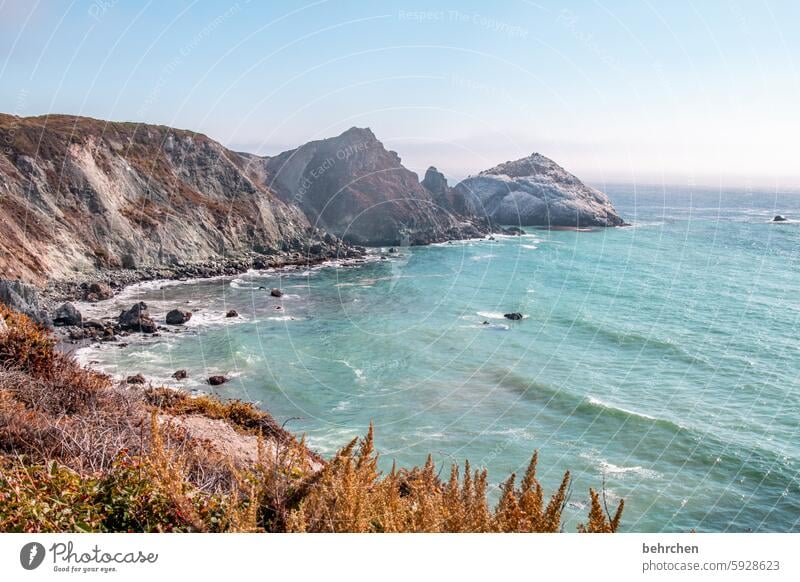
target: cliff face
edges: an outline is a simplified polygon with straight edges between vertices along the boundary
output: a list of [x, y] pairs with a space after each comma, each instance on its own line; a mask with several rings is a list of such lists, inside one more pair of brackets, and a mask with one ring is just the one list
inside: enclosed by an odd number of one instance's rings
[[350, 242], [372, 245], [391, 244], [421, 244], [480, 234], [479, 228], [438, 204], [433, 195], [419, 183], [417, 175], [402, 166], [400, 158], [395, 152], [386, 150], [369, 129], [352, 128], [337, 137], [312, 142], [264, 161], [270, 185], [285, 202], [298, 205], [304, 211], [312, 225], [322, 228]]
[[553, 161], [539, 154], [535, 153], [528, 157], [501, 164], [462, 181], [454, 189], [455, 195], [462, 200], [467, 212], [476, 216], [484, 216], [498, 224], [529, 226], [618, 226], [625, 224], [605, 194], [584, 184]]
[[247, 268], [253, 256], [278, 257], [329, 257], [342, 250], [337, 236], [353, 243], [369, 245], [419, 244], [479, 236], [489, 232], [491, 224], [613, 226], [623, 223], [607, 198], [539, 154], [497, 166], [450, 188], [443, 174], [430, 167], [421, 184], [416, 174], [404, 168], [397, 153], [387, 150], [369, 129], [353, 128], [336, 137], [314, 141], [271, 158], [234, 152], [201, 134], [162, 126], [112, 122], [62, 115], [22, 118], [0, 114], [0, 247], [0, 278], [21, 279], [41, 286], [52, 281], [80, 281], [122, 268], [161, 277], [159, 269], [198, 264], [180, 272], [191, 276], [217, 274], [214, 261], [235, 261], [236, 269]]
[[159, 126], [107, 122], [68, 116], [25, 118], [0, 115], [0, 142], [6, 146], [0, 154], [0, 273], [7, 278], [21, 278], [41, 285], [45, 280], [79, 278], [106, 269], [166, 265], [233, 257], [250, 252], [269, 253], [288, 246], [300, 249], [311, 241], [310, 225], [300, 209], [286, 204], [247, 176], [248, 160], [201, 134]]

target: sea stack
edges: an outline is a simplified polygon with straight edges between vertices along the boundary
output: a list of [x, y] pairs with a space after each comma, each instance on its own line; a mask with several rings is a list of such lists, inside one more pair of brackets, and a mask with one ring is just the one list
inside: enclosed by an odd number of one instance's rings
[[528, 157], [504, 163], [461, 181], [454, 189], [457, 195], [461, 196], [468, 211], [475, 216], [487, 216], [493, 223], [505, 225], [559, 227], [621, 226], [625, 224], [605, 194], [584, 184], [576, 177], [548, 158], [538, 153], [533, 153]]

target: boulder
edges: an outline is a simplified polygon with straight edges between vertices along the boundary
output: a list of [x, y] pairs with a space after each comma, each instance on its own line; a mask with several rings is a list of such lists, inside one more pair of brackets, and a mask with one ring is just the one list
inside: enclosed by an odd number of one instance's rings
[[213, 386], [221, 385], [227, 382], [229, 380], [225, 376], [221, 375], [213, 375], [208, 378], [208, 383]]
[[86, 301], [95, 302], [111, 298], [113, 295], [113, 291], [108, 284], [101, 282], [95, 282], [90, 284], [87, 290], [85, 297]]
[[180, 369], [173, 373], [172, 377], [177, 380], [181, 380], [186, 379], [188, 375], [186, 370], [184, 369]]
[[173, 309], [167, 313], [166, 318], [166, 323], [172, 325], [181, 325], [185, 323], [191, 319], [192, 313], [188, 311], [180, 309]]
[[789, 220], [784, 216], [782, 215], [777, 215], [773, 218], [773, 222], [784, 222]]
[[156, 324], [149, 315], [147, 305], [143, 302], [139, 302], [133, 305], [130, 309], [122, 311], [118, 319], [119, 327], [124, 330], [137, 331], [144, 333], [155, 333], [157, 329]]
[[142, 374], [135, 374], [137, 375], [128, 376], [126, 380], [127, 385], [128, 384], [145, 384], [146, 380]]
[[53, 323], [57, 326], [76, 326], [81, 324], [82, 320], [82, 315], [72, 303], [66, 302], [57, 308], [53, 317]]
[[512, 312], [510, 313], [506, 313], [505, 312], [504, 317], [510, 320], [519, 320], [523, 319], [523, 315], [521, 313], [517, 312]]
[[269, 294], [273, 297], [282, 297], [284, 293], [281, 289], [276, 288], [272, 288]]
[[237, 311], [232, 309], [226, 312], [226, 316], [227, 318], [231, 318], [238, 317], [239, 315]]
[[23, 313], [29, 317], [34, 321], [47, 328], [52, 329], [53, 324], [47, 312], [40, 303], [38, 292], [33, 286], [21, 282], [4, 279], [0, 279], [0, 303], [3, 303], [13, 310]]

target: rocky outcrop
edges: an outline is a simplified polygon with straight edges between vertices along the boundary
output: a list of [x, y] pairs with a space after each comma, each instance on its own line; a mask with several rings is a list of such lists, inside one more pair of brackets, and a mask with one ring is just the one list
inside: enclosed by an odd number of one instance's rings
[[284, 202], [300, 207], [313, 225], [353, 243], [368, 245], [422, 244], [472, 236], [478, 227], [437, 204], [435, 197], [418, 181], [417, 175], [404, 167], [397, 153], [387, 150], [369, 129], [353, 127], [337, 137], [310, 142], [298, 148], [264, 160], [261, 175]]
[[430, 192], [438, 206], [449, 212], [462, 216], [470, 214], [464, 203], [464, 199], [449, 186], [446, 177], [434, 167], [430, 166], [427, 170], [424, 178], [421, 183], [424, 188]]
[[495, 223], [508, 225], [573, 227], [590, 226], [622, 226], [624, 222], [604, 193], [585, 185], [577, 178], [546, 157], [536, 153], [513, 162], [506, 162], [460, 182], [454, 189], [455, 195], [463, 200], [466, 212], [475, 216], [485, 216]]
[[[36, 322], [48, 328], [53, 328], [53, 322], [41, 302], [36, 288], [31, 285], [14, 280], [0, 279], [0, 302], [14, 310], [23, 313], [28, 316]], [[0, 231], [0, 237], [2, 237], [2, 231]]]
[[112, 122], [62, 115], [23, 118], [0, 114], [0, 140], [5, 146], [0, 152], [0, 274], [41, 285], [50, 280], [85, 280], [107, 270], [154, 268], [224, 259], [256, 253], [268, 256], [286, 249], [303, 250], [319, 239], [301, 210], [280, 200], [266, 186], [249, 178], [249, 160], [201, 134], [162, 126]]
[[81, 324], [82, 320], [82, 315], [72, 303], [66, 302], [58, 307], [53, 314], [53, 323], [57, 326], [77, 326]]
[[192, 315], [191, 311], [180, 309], [173, 309], [166, 314], [165, 320], [167, 324], [174, 325], [181, 325], [187, 322], [191, 319]]
[[120, 330], [133, 331], [145, 333], [155, 333], [158, 327], [150, 316], [147, 305], [143, 302], [138, 302], [127, 310], [122, 311], [118, 319], [118, 325]]

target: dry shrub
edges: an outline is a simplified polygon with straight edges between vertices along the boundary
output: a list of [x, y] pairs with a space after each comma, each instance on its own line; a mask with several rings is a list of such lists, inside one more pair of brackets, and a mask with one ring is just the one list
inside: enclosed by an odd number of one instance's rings
[[4, 367], [27, 371], [33, 375], [45, 375], [50, 373], [56, 354], [54, 349], [55, 341], [44, 328], [34, 322], [25, 315], [12, 310], [0, 302], [0, 318], [4, 319], [7, 326], [6, 332], [0, 335], [0, 367]]
[[29, 406], [41, 408], [52, 414], [71, 414], [97, 405], [97, 398], [111, 388], [111, 381], [108, 376], [80, 366], [70, 356], [55, 351], [55, 342], [47, 331], [24, 315], [10, 310], [0, 303], [0, 317], [4, 318], [8, 328], [0, 337], [0, 370], [7, 372], [20, 372], [29, 375], [28, 381], [20, 381], [14, 386], [6, 382], [4, 388], [15, 392], [17, 399]]
[[[570, 473], [566, 472], [559, 487], [546, 504], [541, 486], [536, 477], [537, 453], [533, 456], [519, 489], [515, 485], [515, 475], [511, 475], [502, 486], [502, 495], [493, 511], [489, 511], [487, 497], [487, 474], [485, 470], [472, 473], [469, 464], [465, 464], [462, 483], [457, 465], [452, 467], [449, 481], [445, 483], [438, 478], [430, 456], [424, 467], [400, 471], [393, 469], [385, 478], [381, 478], [373, 445], [373, 430], [371, 426], [368, 435], [359, 443], [355, 439], [341, 450], [331, 462], [302, 486], [300, 499], [295, 509], [290, 510], [286, 525], [287, 531], [321, 532], [561, 532], [562, 516], [570, 485]], [[618, 527], [623, 505], [619, 506], [613, 519], [608, 519], [595, 492], [591, 490], [592, 509], [588, 526], [580, 526], [579, 531], [614, 532]]]
[[618, 531], [624, 506], [624, 500], [621, 500], [612, 518], [606, 505], [605, 498], [605, 494], [603, 491], [603, 499], [601, 504], [600, 494], [590, 488], [590, 492], [591, 504], [588, 524], [580, 524], [578, 530], [583, 533], [613, 533]]

